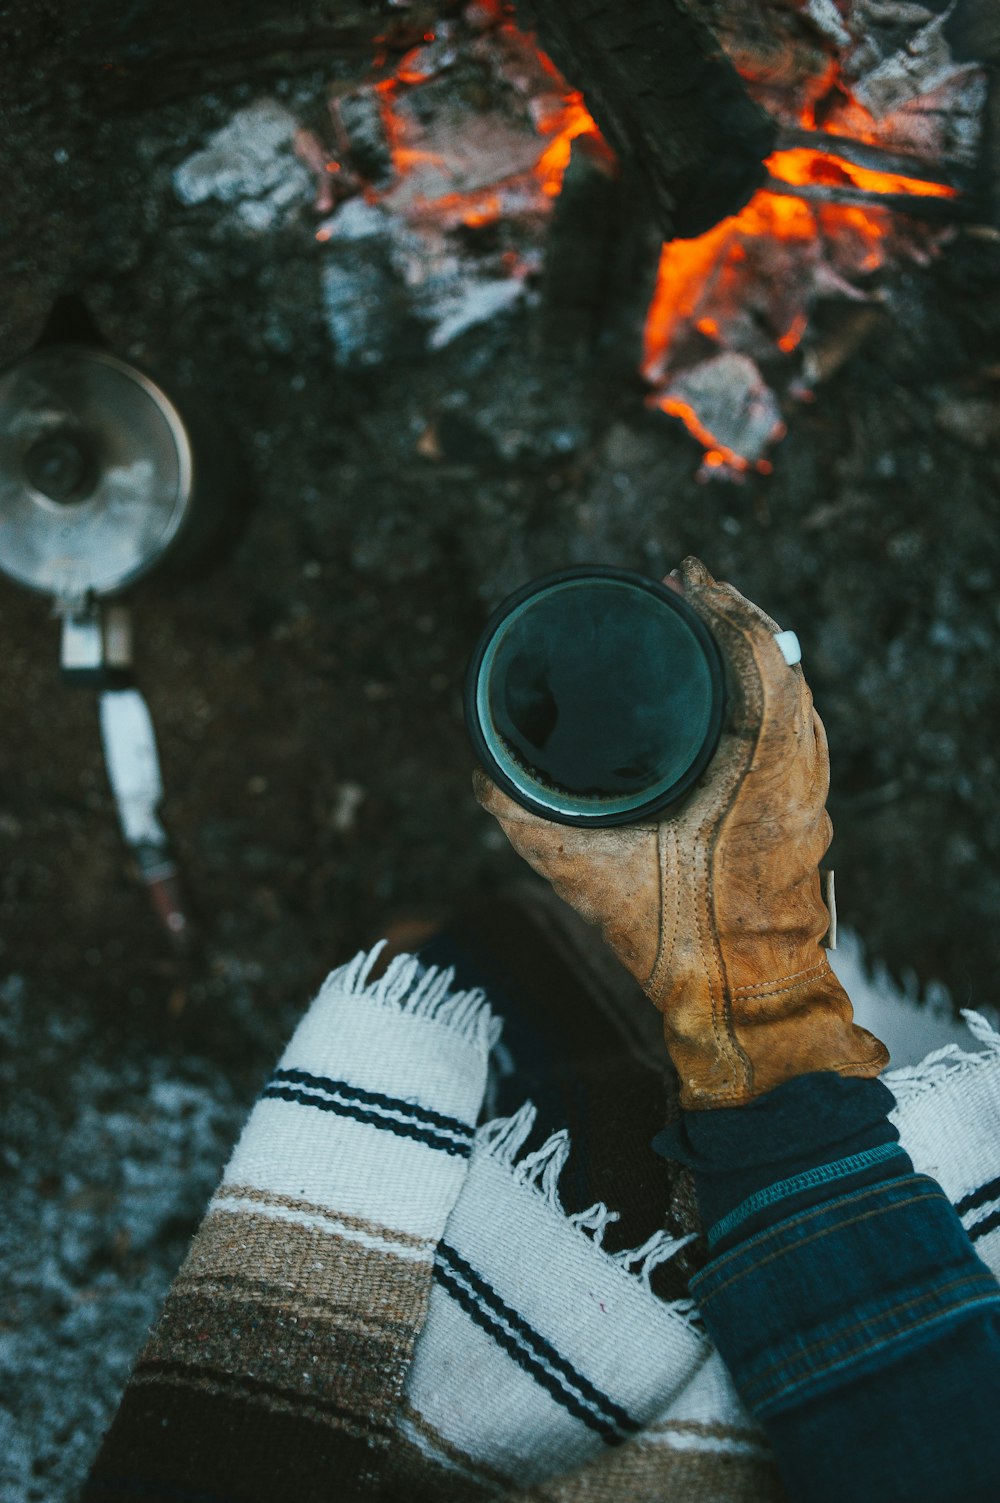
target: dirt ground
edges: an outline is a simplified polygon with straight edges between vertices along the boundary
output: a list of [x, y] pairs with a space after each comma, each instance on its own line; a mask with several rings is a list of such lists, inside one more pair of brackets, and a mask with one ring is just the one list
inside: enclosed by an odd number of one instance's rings
[[[840, 904], [880, 960], [950, 986], [958, 1002], [989, 1000], [995, 955], [991, 921], [999, 895], [996, 727], [998, 409], [992, 387], [976, 376], [999, 298], [986, 279], [995, 251], [960, 235], [933, 268], [899, 275], [893, 316], [789, 428], [771, 476], [696, 484], [697, 446], [675, 422], [642, 409], [640, 387], [608, 392], [595, 361], [554, 367], [530, 350], [530, 311], [466, 335], [458, 349], [361, 379], [329, 369], [307, 336], [284, 356], [232, 347], [264, 313], [256, 292], [237, 311], [194, 299], [175, 343], [197, 349], [200, 383], [224, 412], [258, 500], [235, 553], [206, 576], [137, 596], [138, 673], [158, 728], [167, 793], [164, 809], [201, 930], [204, 956], [189, 974], [177, 971], [128, 867], [102, 765], [93, 695], [57, 683], [57, 629], [44, 602], [3, 583], [3, 884], [5, 963], [51, 997], [71, 993], [109, 1036], [212, 1040], [234, 979], [268, 1012], [302, 998], [334, 959], [361, 941], [399, 903], [444, 900], [511, 875], [516, 867], [472, 802], [459, 694], [465, 660], [488, 607], [531, 574], [572, 561], [616, 562], [659, 575], [692, 551], [798, 631], [831, 747]], [[420, 437], [436, 423], [438, 458], [418, 453]], [[232, 369], [239, 369], [239, 404], [225, 402]]]
[[[238, 236], [217, 204], [182, 207], [170, 187], [174, 169], [256, 92], [241, 82], [66, 141], [62, 125], [16, 134], [20, 240], [6, 262], [18, 303], [2, 357], [15, 358], [35, 336], [55, 290], [80, 290], [111, 347], [211, 407], [223, 468], [241, 471], [236, 506], [247, 513], [239, 544], [210, 572], [136, 592], [139, 679], [157, 724], [167, 794], [162, 814], [175, 842], [200, 937], [192, 960], [174, 959], [131, 872], [102, 765], [94, 694], [58, 684], [57, 631], [46, 603], [0, 580], [0, 1001], [11, 1241], [5, 1253], [9, 1300], [0, 1319], [0, 1372], [22, 1386], [1, 1438], [3, 1500], [63, 1498], [85, 1463], [139, 1339], [263, 1073], [326, 971], [378, 935], [387, 914], [412, 903], [447, 903], [515, 877], [519, 865], [473, 800], [459, 694], [466, 657], [489, 608], [534, 572], [589, 560], [663, 573], [692, 551], [797, 632], [832, 749], [834, 852], [842, 914], [895, 974], [947, 985], [957, 1006], [993, 1001], [1000, 877], [998, 766], [1000, 603], [1000, 243], [960, 229], [932, 265], [901, 265], [886, 279], [879, 316], [850, 360], [793, 415], [768, 477], [698, 482], [699, 447], [675, 420], [644, 408], [642, 385], [594, 347], [558, 355], [546, 347], [531, 298], [433, 352], [395, 330], [377, 366], [348, 370], [332, 356], [315, 236], [294, 215], [263, 237]], [[269, 80], [275, 97], [308, 114], [327, 77]], [[53, 152], [73, 148], [73, 188], [53, 187]], [[61, 225], [73, 252], [52, 272]], [[98, 1346], [111, 1354], [96, 1374], [86, 1355]]]

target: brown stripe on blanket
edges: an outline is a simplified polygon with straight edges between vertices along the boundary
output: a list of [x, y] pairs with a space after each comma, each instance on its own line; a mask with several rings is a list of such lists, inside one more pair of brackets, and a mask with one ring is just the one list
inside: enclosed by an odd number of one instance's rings
[[313, 1305], [329, 1305], [331, 1309], [347, 1308], [363, 1319], [370, 1310], [377, 1321], [422, 1319], [433, 1252], [418, 1258], [408, 1249], [400, 1256], [388, 1248], [371, 1248], [352, 1238], [285, 1219], [245, 1211], [231, 1212], [214, 1208], [202, 1224], [174, 1285], [194, 1289], [203, 1281], [252, 1280], [255, 1286], [275, 1286], [275, 1298], [305, 1297]]
[[512, 1490], [505, 1495], [502, 1503], [625, 1503], [662, 1503], [671, 1498], [689, 1503], [787, 1503], [787, 1497], [772, 1460], [745, 1452], [672, 1448], [666, 1444], [648, 1444], [640, 1438], [601, 1455], [579, 1469], [524, 1490]]
[[441, 1463], [429, 1456], [410, 1438], [397, 1433], [385, 1458], [382, 1497], [386, 1503], [435, 1503], [491, 1503], [504, 1497], [504, 1491], [475, 1473]]
[[205, 1370], [194, 1374], [190, 1367], [178, 1365], [174, 1371], [166, 1364], [152, 1363], [134, 1374], [130, 1382], [133, 1387], [182, 1389], [209, 1395], [235, 1398], [271, 1413], [293, 1415], [359, 1439], [383, 1446], [391, 1437], [390, 1431], [361, 1424], [333, 1403], [310, 1402], [297, 1393], [251, 1379]]
[[643, 1434], [647, 1437], [668, 1437], [672, 1435], [691, 1435], [710, 1440], [716, 1440], [731, 1445], [736, 1442], [762, 1447], [763, 1443], [760, 1430], [747, 1426], [737, 1427], [718, 1422], [711, 1423], [693, 1420], [670, 1419], [660, 1424], [650, 1426]]
[[141, 1498], [144, 1503], [175, 1503], [184, 1498], [216, 1503], [332, 1503], [362, 1503], [377, 1496], [384, 1442], [328, 1427], [309, 1414], [270, 1404], [265, 1413], [242, 1392], [230, 1396], [161, 1384], [129, 1386], [80, 1503], [121, 1503], [121, 1498]]
[[296, 1211], [305, 1216], [322, 1218], [337, 1227], [358, 1231], [367, 1235], [415, 1249], [427, 1249], [432, 1255], [434, 1242], [405, 1232], [394, 1230], [364, 1218], [349, 1214], [296, 1197], [240, 1184], [221, 1185], [213, 1197], [213, 1208], [217, 1203], [229, 1200], [248, 1201], [262, 1206]]
[[225, 1500], [274, 1500], [274, 1458], [283, 1448], [274, 1431], [289, 1432], [323, 1470], [302, 1496], [324, 1500], [368, 1497], [398, 1407], [417, 1334], [426, 1317], [432, 1263], [406, 1246], [399, 1254], [363, 1245], [350, 1237], [289, 1220], [287, 1206], [280, 1218], [235, 1207], [214, 1209], [202, 1225], [143, 1352], [95, 1473], [107, 1495], [112, 1475], [149, 1477], [151, 1468], [137, 1463], [147, 1447], [159, 1458], [163, 1427], [174, 1425], [216, 1431], [223, 1451], [234, 1455], [233, 1427], [246, 1427], [260, 1451], [263, 1486], [249, 1474], [237, 1484], [227, 1471], [209, 1486], [204, 1473], [209, 1445], [186, 1456], [162, 1455], [151, 1472], [168, 1497], [170, 1487]]
[[162, 1316], [138, 1363], [139, 1372], [168, 1363], [171, 1370], [222, 1372], [266, 1383], [314, 1402], [329, 1404], [378, 1429], [386, 1426], [394, 1412], [412, 1353], [412, 1330], [399, 1319], [390, 1319], [383, 1329], [347, 1330], [335, 1315], [300, 1314], [293, 1299], [276, 1305], [263, 1299], [206, 1298], [196, 1294], [171, 1294]]

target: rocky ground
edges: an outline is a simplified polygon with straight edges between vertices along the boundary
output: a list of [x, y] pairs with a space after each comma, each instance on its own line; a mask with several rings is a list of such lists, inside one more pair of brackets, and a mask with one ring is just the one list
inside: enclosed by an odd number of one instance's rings
[[[790, 414], [769, 475], [699, 480], [700, 448], [676, 420], [644, 407], [642, 382], [600, 336], [570, 345], [549, 339], [540, 270], [527, 267], [520, 294], [434, 342], [445, 317], [370, 287], [363, 359], [352, 359], [305, 169], [290, 197], [258, 179], [229, 198], [185, 194], [179, 173], [237, 113], [261, 101], [314, 125], [340, 63], [231, 84], [112, 116], [87, 132], [73, 104], [7, 136], [8, 167], [16, 148], [18, 239], [4, 248], [16, 306], [6, 314], [6, 359], [30, 346], [57, 291], [80, 292], [111, 346], [217, 417], [211, 440], [235, 474], [244, 524], [237, 546], [210, 571], [149, 587], [136, 596], [139, 677], [157, 722], [167, 793], [163, 815], [175, 841], [201, 938], [191, 960], [174, 959], [128, 866], [102, 764], [93, 694], [59, 686], [56, 631], [45, 602], [0, 581], [4, 651], [0, 682], [0, 949], [6, 1197], [6, 1303], [0, 1318], [0, 1388], [17, 1396], [0, 1439], [0, 1499], [68, 1498], [248, 1104], [299, 1010], [328, 969], [375, 935], [390, 910], [505, 882], [518, 865], [473, 801], [459, 693], [466, 656], [490, 607], [534, 572], [589, 559], [660, 574], [694, 551], [797, 632], [832, 747], [839, 900], [873, 956], [915, 984], [944, 983], [958, 1006], [993, 1001], [1000, 863], [997, 744], [1000, 545], [1000, 244], [958, 229], [929, 264], [902, 263], [882, 278], [875, 312], [849, 359]], [[503, 258], [502, 225], [476, 255]], [[852, 307], [831, 303], [822, 317], [850, 322]]]

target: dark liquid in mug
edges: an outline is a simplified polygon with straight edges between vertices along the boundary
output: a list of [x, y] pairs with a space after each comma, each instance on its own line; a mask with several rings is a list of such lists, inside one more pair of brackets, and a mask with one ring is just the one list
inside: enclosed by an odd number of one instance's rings
[[592, 579], [566, 583], [528, 603], [503, 627], [490, 672], [489, 708], [494, 727], [515, 762], [551, 790], [598, 800], [642, 795], [678, 782], [697, 757], [708, 731], [712, 705], [712, 679], [703, 648], [686, 621], [657, 595], [625, 581]]

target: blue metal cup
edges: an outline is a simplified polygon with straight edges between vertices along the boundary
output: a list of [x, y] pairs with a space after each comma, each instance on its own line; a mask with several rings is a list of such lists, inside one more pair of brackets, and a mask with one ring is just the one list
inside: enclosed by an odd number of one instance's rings
[[581, 828], [637, 823], [683, 798], [703, 773], [717, 747], [724, 709], [724, 672], [719, 648], [701, 618], [680, 594], [640, 574], [607, 566], [569, 569], [534, 580], [504, 601], [481, 633], [466, 676], [465, 707], [468, 730], [479, 760], [492, 779], [522, 806], [547, 819]]

